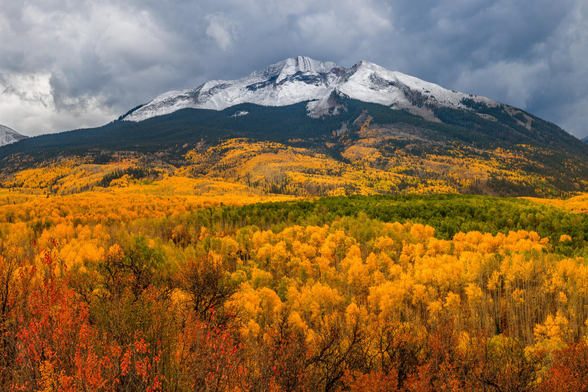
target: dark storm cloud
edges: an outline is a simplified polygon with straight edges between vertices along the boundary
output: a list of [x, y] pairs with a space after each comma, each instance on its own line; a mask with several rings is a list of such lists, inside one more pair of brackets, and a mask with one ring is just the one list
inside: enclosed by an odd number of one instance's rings
[[304, 55], [349, 66], [360, 60], [366, 60], [460, 91], [482, 95], [520, 107], [556, 123], [578, 136], [585, 136], [588, 108], [588, 44], [587, 7], [583, 0], [508, 0], [486, 1], [458, 0], [387, 1], [375, 0], [302, 0], [291, 2], [279, 0], [115, 1], [32, 0], [26, 2], [0, 1], [0, 122], [29, 135], [102, 124], [168, 90], [194, 87], [208, 80], [237, 78], [288, 57]]

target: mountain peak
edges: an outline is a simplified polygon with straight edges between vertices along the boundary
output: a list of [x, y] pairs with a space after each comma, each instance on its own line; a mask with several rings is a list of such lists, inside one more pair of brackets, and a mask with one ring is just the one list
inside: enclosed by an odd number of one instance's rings
[[250, 78], [269, 78], [277, 77], [278, 82], [283, 80], [289, 76], [295, 75], [299, 72], [304, 73], [328, 73], [334, 68], [341, 68], [336, 64], [327, 60], [326, 62], [315, 60], [309, 57], [301, 56], [296, 56], [271, 65], [262, 70], [254, 72], [250, 76]]
[[369, 61], [361, 61], [348, 69], [329, 61], [320, 61], [304, 56], [297, 56], [282, 61], [255, 72], [244, 78], [232, 81], [216, 80], [207, 82], [195, 89], [170, 92], [161, 95], [150, 102], [122, 117], [125, 121], [141, 121], [152, 117], [169, 114], [178, 110], [187, 108], [221, 110], [243, 103], [250, 103], [265, 106], [287, 106], [303, 102], [309, 102], [307, 107], [309, 116], [314, 117], [339, 113], [339, 110], [331, 110], [329, 97], [335, 93], [357, 100], [389, 106], [393, 109], [404, 109], [420, 115], [429, 116], [426, 108], [435, 105], [466, 109], [462, 102], [466, 98], [492, 105], [497, 104], [488, 99], [451, 91], [434, 84], [397, 72], [390, 71]]
[[0, 146], [3, 146], [15, 143], [19, 141], [27, 138], [26, 136], [22, 135], [10, 128], [2, 125], [0, 125]]
[[384, 69], [384, 68], [376, 64], [365, 60], [361, 60], [352, 67], [352, 69], [362, 68], [379, 69]]
[[328, 72], [332, 69], [339, 66], [333, 62], [327, 61], [321, 61], [315, 60], [309, 57], [303, 56], [296, 56], [298, 57], [289, 58], [285, 60], [277, 63], [283, 65], [284, 68], [292, 71], [301, 72]]

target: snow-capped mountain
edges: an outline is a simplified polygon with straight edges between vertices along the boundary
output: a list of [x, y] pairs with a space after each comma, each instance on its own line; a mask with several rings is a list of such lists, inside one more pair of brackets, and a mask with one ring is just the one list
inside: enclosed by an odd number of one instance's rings
[[0, 125], [0, 147], [3, 146], [15, 143], [19, 141], [27, 138], [26, 136], [22, 135], [10, 128], [2, 125]]
[[431, 114], [427, 107], [434, 105], [465, 109], [462, 100], [468, 99], [494, 106], [498, 104], [486, 98], [452, 91], [431, 83], [397, 72], [389, 71], [373, 63], [362, 61], [348, 69], [331, 62], [323, 62], [300, 56], [282, 61], [241, 79], [232, 81], [216, 80], [210, 81], [194, 89], [166, 92], [150, 102], [134, 110], [121, 119], [129, 121], [142, 121], [152, 117], [164, 115], [186, 108], [221, 110], [240, 104], [248, 103], [266, 106], [286, 106], [308, 101], [307, 109], [309, 116], [314, 117], [338, 113], [341, 108], [338, 97], [346, 97], [365, 102], [381, 104], [397, 109], [405, 109], [425, 117]]

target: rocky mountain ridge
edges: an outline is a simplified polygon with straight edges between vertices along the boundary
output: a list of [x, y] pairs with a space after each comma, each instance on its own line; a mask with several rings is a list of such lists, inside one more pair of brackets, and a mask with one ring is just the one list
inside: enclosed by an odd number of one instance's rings
[[373, 63], [361, 61], [348, 69], [331, 62], [323, 62], [300, 56], [282, 61], [241, 79], [228, 81], [224, 80], [212, 80], [194, 89], [167, 92], [157, 97], [148, 103], [139, 107], [122, 117], [126, 121], [141, 121], [154, 117], [169, 114], [179, 110], [188, 108], [199, 109], [222, 110], [241, 104], [248, 103], [264, 106], [286, 106], [307, 102], [308, 115], [315, 118], [327, 115], [334, 115], [345, 109], [345, 105], [341, 103], [341, 99], [348, 98], [364, 102], [380, 104], [396, 109], [403, 109], [434, 121], [433, 107], [447, 107], [467, 110], [466, 100], [493, 106], [499, 105], [490, 99], [449, 90], [442, 87], [399, 72], [390, 71]]

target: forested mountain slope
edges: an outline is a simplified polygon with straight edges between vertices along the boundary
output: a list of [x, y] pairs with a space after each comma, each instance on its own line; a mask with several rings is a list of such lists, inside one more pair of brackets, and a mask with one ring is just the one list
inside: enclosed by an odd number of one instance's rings
[[[167, 93], [104, 126], [30, 138], [0, 149], [2, 184], [20, 188], [25, 182], [18, 180], [20, 170], [72, 166], [72, 162], [102, 166], [93, 170], [108, 174], [112, 170], [103, 165], [116, 163], [149, 171], [157, 169], [162, 173], [199, 178], [220, 178], [268, 192], [302, 196], [364, 193], [426, 193], [455, 192], [497, 195], [551, 196], [585, 191], [588, 187], [588, 146], [556, 126], [521, 110], [480, 97], [454, 92], [409, 76], [388, 71], [371, 63], [362, 62], [349, 69], [304, 58], [286, 60], [237, 81], [213, 81], [192, 90]], [[67, 176], [66, 171], [60, 170], [60, 180]]]

